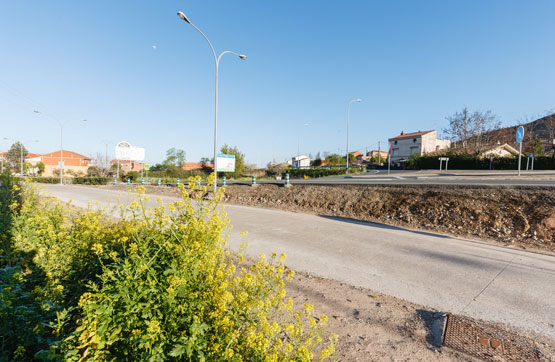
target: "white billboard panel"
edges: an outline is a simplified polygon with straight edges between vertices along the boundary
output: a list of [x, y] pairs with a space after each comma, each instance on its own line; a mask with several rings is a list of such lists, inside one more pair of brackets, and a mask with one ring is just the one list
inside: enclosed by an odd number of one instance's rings
[[143, 148], [132, 146], [129, 142], [122, 141], [117, 144], [115, 149], [116, 159], [118, 160], [122, 160], [143, 161], [145, 158], [145, 149]]
[[220, 172], [234, 172], [235, 170], [235, 155], [219, 154], [217, 156], [217, 171]]

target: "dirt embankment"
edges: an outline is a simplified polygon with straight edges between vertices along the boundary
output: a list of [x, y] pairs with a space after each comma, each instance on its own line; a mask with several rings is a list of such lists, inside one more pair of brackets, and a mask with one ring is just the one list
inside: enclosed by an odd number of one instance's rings
[[[552, 253], [555, 253], [555, 189], [547, 187], [460, 186], [428, 185], [329, 185], [294, 185], [290, 188], [260, 184], [255, 187], [243, 185], [232, 185], [227, 187], [224, 199], [225, 203], [280, 209], [290, 211], [340, 217], [436, 232], [500, 243], [507, 245]], [[147, 186], [147, 193], [165, 195], [180, 196], [176, 187]], [[101, 187], [121, 190], [128, 189], [125, 185], [109, 185]]]
[[451, 234], [459, 236], [497, 241], [506, 244], [545, 250], [555, 252], [555, 192], [551, 188], [464, 186], [380, 186], [349, 185], [330, 186], [294, 185], [291, 189], [274, 185], [258, 185], [257, 187], [241, 186], [233, 186], [226, 189], [225, 202], [235, 204], [276, 208], [292, 211], [314, 213], [322, 215], [342, 217]]

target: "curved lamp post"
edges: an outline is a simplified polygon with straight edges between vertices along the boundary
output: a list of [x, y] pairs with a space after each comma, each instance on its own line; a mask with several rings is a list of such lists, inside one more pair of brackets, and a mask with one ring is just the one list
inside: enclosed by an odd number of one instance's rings
[[[37, 140], [27, 140], [29, 141], [21, 142], [20, 143], [20, 175], [23, 176], [23, 153], [24, 143], [31, 142], [40, 142]], [[14, 142], [18, 142], [17, 140], [5, 137], [4, 136], [4, 140], [9, 140]], [[3, 171], [3, 166], [2, 168], [2, 173]], [[2, 163], [3, 165], [3, 162]]]
[[202, 31], [192, 23], [188, 18], [183, 12], [179, 11], [177, 14], [180, 18], [189, 24], [201, 34], [208, 43], [210, 47], [214, 57], [216, 74], [215, 75], [215, 109], [214, 142], [214, 172], [215, 176], [214, 185], [214, 195], [217, 190], [217, 179], [218, 181], [217, 172], [217, 137], [218, 115], [218, 77], [219, 63], [223, 55], [228, 54], [232, 54], [237, 56], [242, 60], [246, 60], [246, 55], [241, 54], [231, 51], [224, 51], [217, 56], [215, 50], [210, 41]]
[[[63, 161], [63, 127], [67, 124], [71, 122], [73, 120], [70, 120], [63, 122], [58, 121], [58, 120], [51, 117], [53, 119], [59, 124], [60, 128], [60, 165], [59, 163], [60, 171], [60, 185], [63, 185], [63, 166], [64, 168]], [[38, 114], [42, 114], [47, 115], [35, 109], [34, 112]], [[84, 119], [81, 121], [85, 122], [88, 120]]]
[[360, 102], [363, 100], [359, 99], [352, 99], [348, 104], [347, 124], [347, 140], [346, 159], [346, 165], [347, 171], [349, 168], [349, 126], [350, 110], [351, 104], [354, 102]]

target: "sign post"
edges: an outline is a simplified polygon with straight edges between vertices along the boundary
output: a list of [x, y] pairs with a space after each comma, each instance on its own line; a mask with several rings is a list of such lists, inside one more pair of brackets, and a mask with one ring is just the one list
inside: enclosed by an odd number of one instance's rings
[[390, 140], [390, 145], [388, 155], [388, 175], [390, 174], [391, 160], [392, 144]]
[[522, 143], [524, 135], [524, 128], [523, 126], [519, 126], [516, 133], [516, 140], [519, 145], [518, 165], [518, 176], [520, 176], [521, 164], [522, 147]]
[[449, 158], [447, 157], [439, 157], [440, 165], [440, 172], [442, 169], [442, 162], [445, 161], [445, 171], [449, 170], [448, 169], [448, 164]]

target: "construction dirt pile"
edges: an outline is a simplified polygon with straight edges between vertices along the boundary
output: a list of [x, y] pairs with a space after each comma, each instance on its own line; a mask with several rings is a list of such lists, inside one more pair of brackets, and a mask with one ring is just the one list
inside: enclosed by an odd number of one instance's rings
[[271, 185], [257, 185], [256, 187], [242, 186], [226, 187], [225, 203], [281, 209], [291, 211], [348, 218], [430, 231], [439, 232], [465, 237], [492, 240], [506, 244], [555, 252], [555, 193], [552, 188], [511, 187], [419, 185], [415, 186], [352, 185], [330, 186], [295, 185], [288, 188]]
[[[477, 239], [498, 243], [515, 247], [555, 253], [555, 192], [549, 187], [462, 186], [448, 185], [340, 185], [336, 186], [312, 185], [294, 185], [287, 187], [266, 184], [259, 184], [254, 187], [243, 185], [228, 185], [225, 192], [224, 203], [279, 209], [289, 211], [348, 218]], [[146, 186], [146, 193], [173, 196], [179, 196], [178, 188], [165, 186]], [[102, 187], [112, 189], [124, 190], [130, 187], [123, 185], [107, 185]]]

